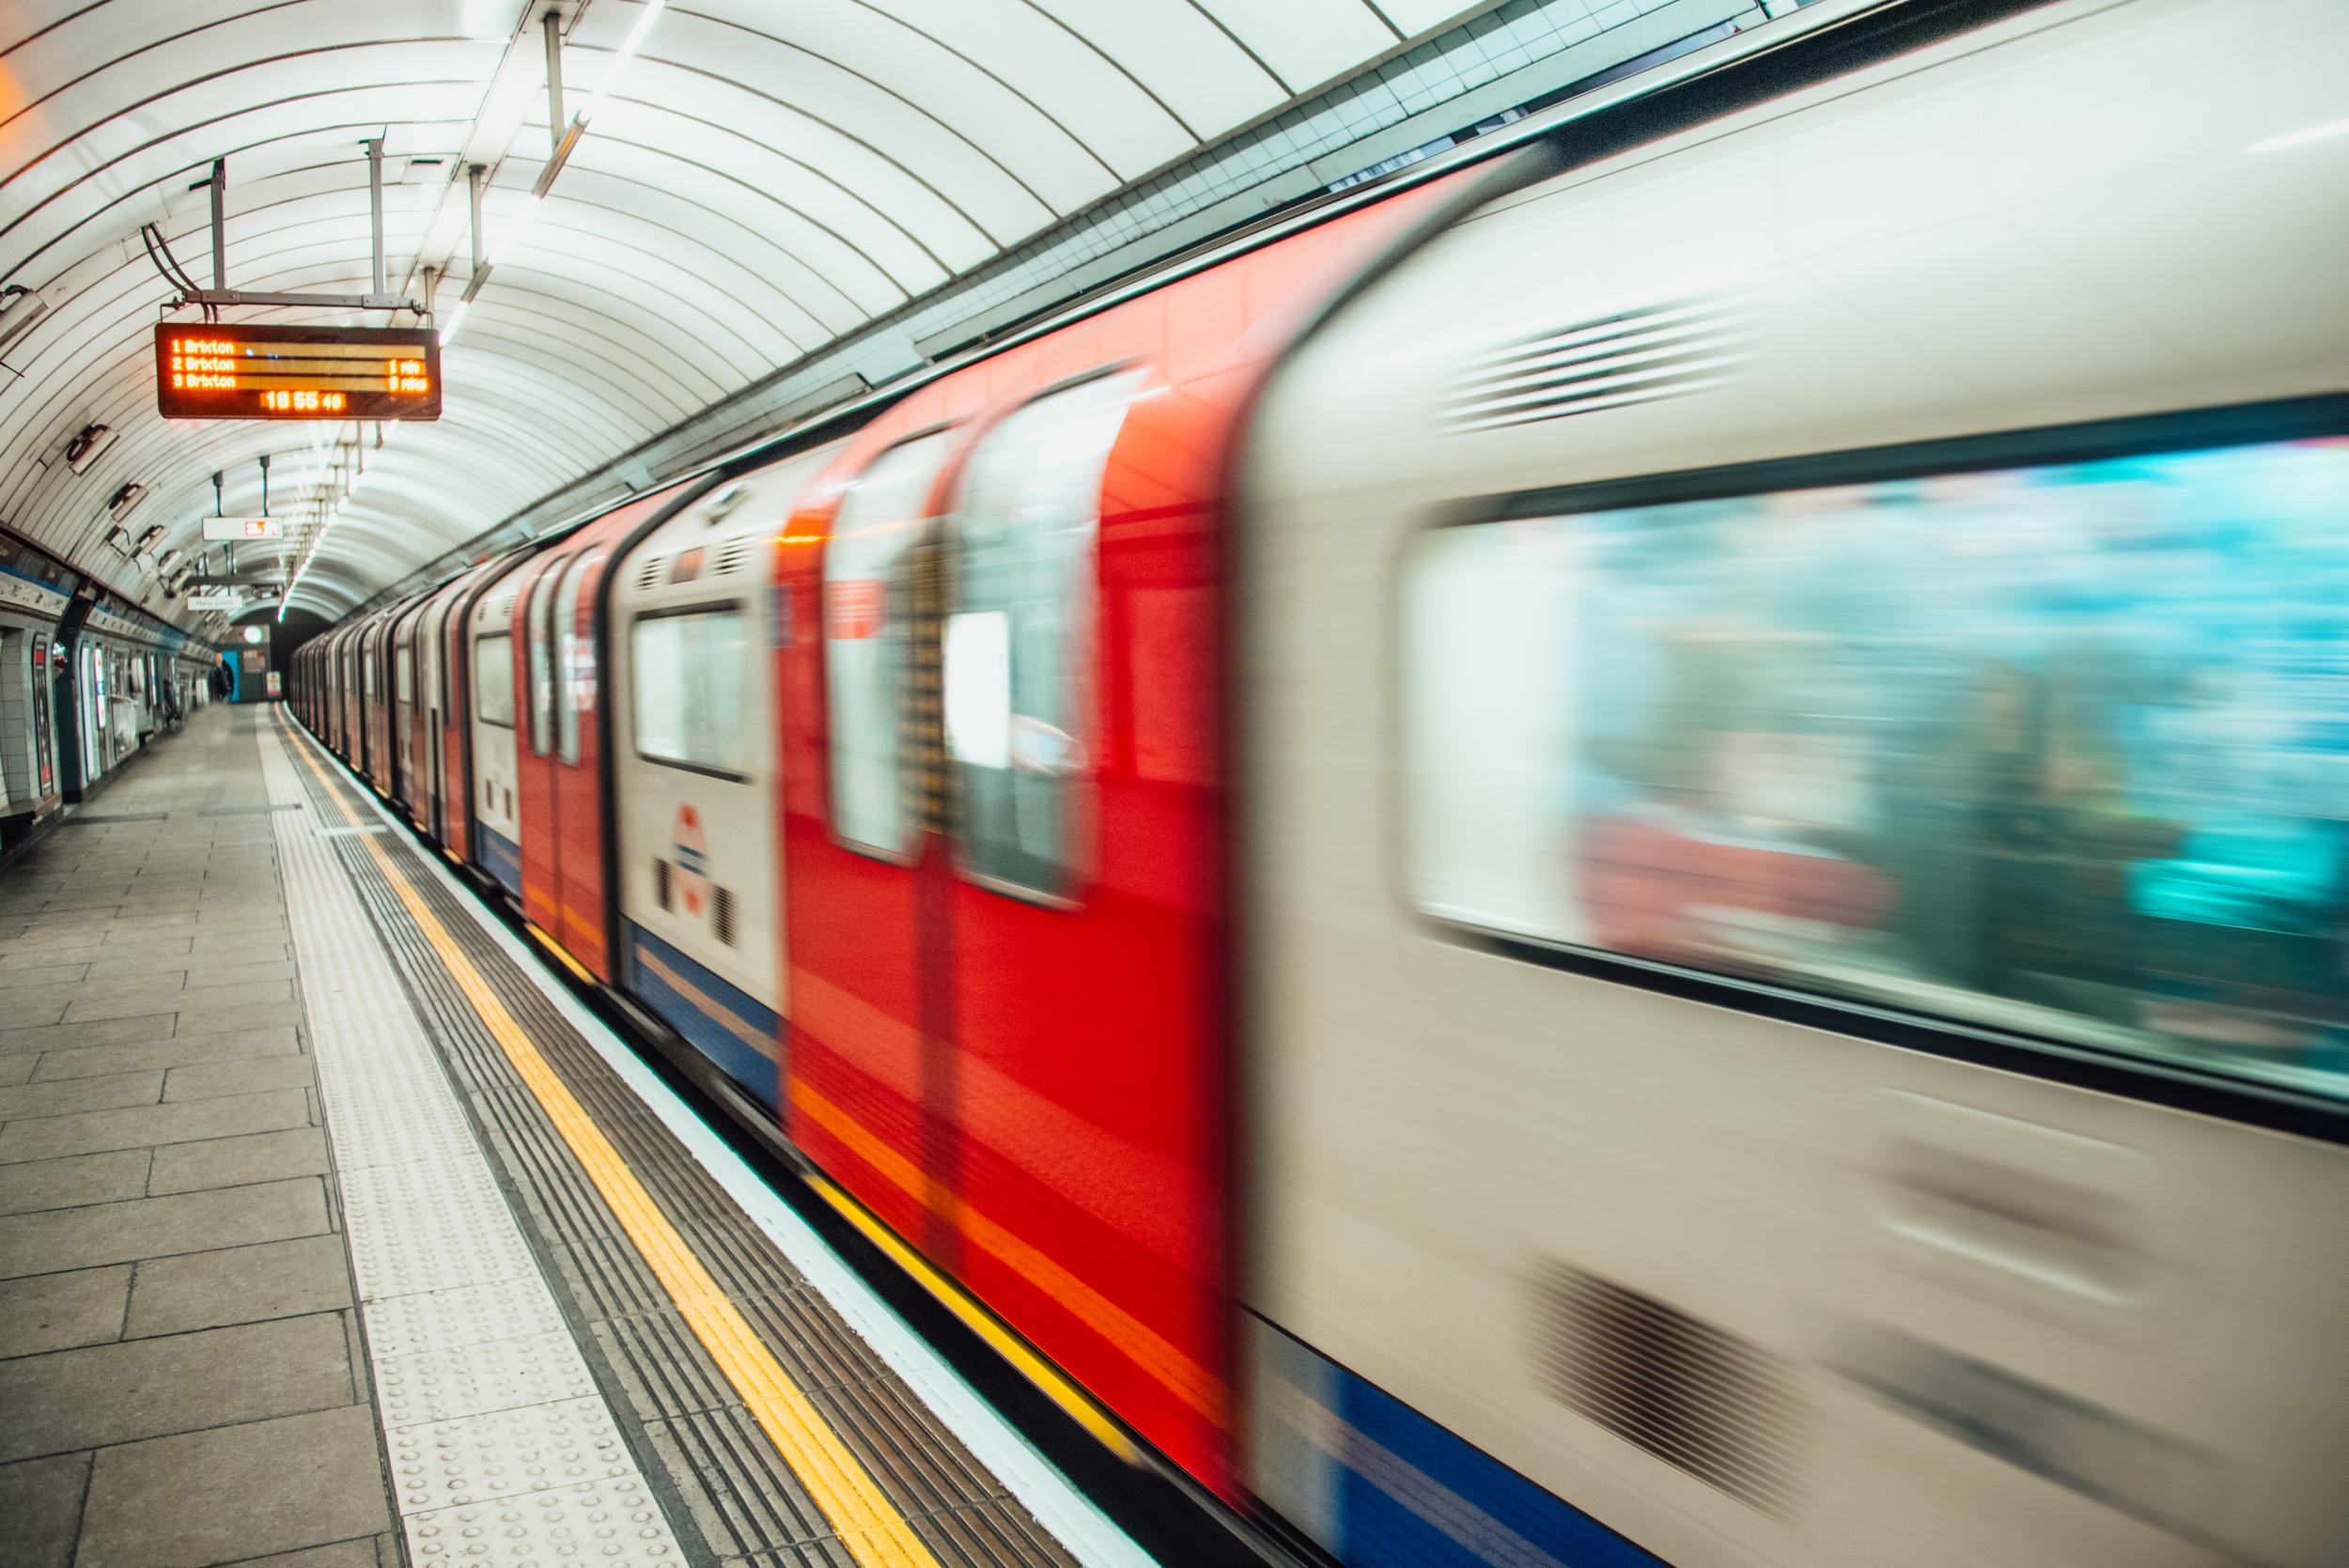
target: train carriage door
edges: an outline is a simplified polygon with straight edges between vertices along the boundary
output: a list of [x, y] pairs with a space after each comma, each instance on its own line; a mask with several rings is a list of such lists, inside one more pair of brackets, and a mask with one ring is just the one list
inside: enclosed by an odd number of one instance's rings
[[[1221, 877], [1213, 750], [1215, 542], [1200, 513], [1166, 505], [1168, 431], [1194, 432], [1175, 398], [1153, 404], [1114, 482], [1111, 458], [1146, 386], [1144, 372], [1121, 369], [1045, 392], [1002, 417], [972, 444], [941, 533], [940, 702], [943, 815], [940, 844], [953, 981], [947, 1064], [930, 1075], [951, 1098], [929, 1112], [956, 1128], [942, 1182], [966, 1222], [958, 1278], [1087, 1386], [1189, 1464], [1206, 1464], [1225, 1443], [1227, 1193], [1219, 1029]], [[1061, 1261], [1083, 1260], [1091, 1300], [1074, 1299], [1016, 1250], [980, 1242], [985, 1222], [1017, 1225], [1022, 1244]], [[1001, 1102], [1050, 1104], [1082, 1138], [992, 1109]], [[1119, 1320], [1159, 1348], [1147, 1357], [1102, 1328]]]
[[518, 805], [524, 917], [551, 935], [560, 924], [557, 865], [562, 825], [558, 818], [554, 784], [555, 728], [554, 616], [557, 584], [572, 556], [558, 553], [529, 567], [524, 605], [518, 630], [521, 638], [523, 688], [518, 694], [524, 711], [519, 718], [515, 790]]
[[610, 804], [602, 799], [602, 772], [593, 717], [599, 698], [595, 655], [595, 583], [609, 557], [608, 546], [599, 545], [580, 550], [562, 570], [549, 599], [551, 680], [554, 727], [553, 808], [558, 830], [556, 885], [557, 924], [548, 927], [563, 948], [599, 978], [610, 979], [604, 867], [604, 815]]
[[105, 770], [103, 740], [107, 693], [104, 660], [101, 652], [93, 643], [82, 642], [77, 645], [82, 676], [77, 684], [84, 772], [84, 789], [96, 782]]
[[393, 765], [390, 793], [395, 804], [408, 806], [415, 770], [413, 730], [415, 706], [413, 622], [412, 614], [396, 621], [390, 633], [392, 677], [391, 722]]

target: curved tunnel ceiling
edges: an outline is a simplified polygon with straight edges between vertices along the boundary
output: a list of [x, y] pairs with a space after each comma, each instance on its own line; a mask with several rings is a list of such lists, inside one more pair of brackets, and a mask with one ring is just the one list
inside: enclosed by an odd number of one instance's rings
[[[123, 525], [194, 556], [219, 470], [230, 516], [261, 510], [261, 456], [270, 456], [270, 510], [289, 519], [288, 569], [351, 483], [290, 601], [331, 615], [602, 462], [1204, 147], [1492, 5], [1429, 0], [678, 0], [654, 10], [632, 59], [622, 46], [647, 15], [646, 0], [17, 0], [0, 11], [0, 283], [33, 290], [49, 308], [0, 360], [0, 521], [166, 613], [152, 568], [108, 547], [108, 498], [128, 482], [148, 489]], [[442, 420], [400, 426], [161, 421], [156, 412], [151, 332], [174, 296], [139, 239], [151, 222], [199, 284], [211, 285], [209, 170], [226, 159], [226, 286], [238, 290], [360, 294], [371, 287], [366, 138], [383, 137], [387, 288], [421, 303], [431, 273], [445, 349]], [[551, 156], [542, 16], [560, 14], [566, 113], [596, 112], [542, 202], [530, 196]], [[467, 167], [483, 164], [488, 279], [459, 322], [455, 309], [472, 276]], [[414, 316], [298, 307], [231, 307], [230, 320], [414, 325]], [[62, 459], [66, 442], [91, 423], [112, 427], [116, 444], [79, 476]]]

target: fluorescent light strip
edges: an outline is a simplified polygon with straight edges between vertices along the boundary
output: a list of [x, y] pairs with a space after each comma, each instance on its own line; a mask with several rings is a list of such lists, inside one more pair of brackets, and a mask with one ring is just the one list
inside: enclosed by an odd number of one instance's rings
[[2247, 150], [2252, 153], [2265, 153], [2282, 150], [2331, 138], [2349, 134], [2349, 117], [2276, 136], [2252, 145]]

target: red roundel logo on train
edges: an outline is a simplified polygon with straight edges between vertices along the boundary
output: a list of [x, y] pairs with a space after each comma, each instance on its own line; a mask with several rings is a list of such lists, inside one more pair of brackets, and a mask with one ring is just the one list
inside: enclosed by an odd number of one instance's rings
[[690, 803], [680, 803], [674, 825], [672, 848], [677, 892], [686, 913], [700, 916], [708, 895], [708, 846], [698, 811]]

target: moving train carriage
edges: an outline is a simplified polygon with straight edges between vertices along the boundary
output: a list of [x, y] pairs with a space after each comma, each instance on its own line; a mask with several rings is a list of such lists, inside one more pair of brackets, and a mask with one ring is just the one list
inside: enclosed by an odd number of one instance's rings
[[798, 499], [838, 450], [827, 443], [707, 489], [664, 519], [606, 577], [599, 616], [592, 594], [556, 610], [578, 638], [564, 663], [593, 658], [599, 627], [610, 627], [608, 681], [588, 665], [583, 691], [590, 722], [562, 709], [564, 751], [599, 745], [592, 711], [599, 686], [609, 712], [620, 978], [625, 988], [770, 1110], [778, 1108], [788, 951], [784, 933], [775, 721], [779, 710], [771, 642], [776, 545]]
[[530, 562], [518, 556], [493, 576], [471, 611], [466, 662], [471, 678], [466, 706], [471, 802], [467, 816], [474, 839], [467, 857], [517, 899], [521, 895], [521, 871], [519, 820], [515, 804], [518, 696], [521, 684], [514, 629], [521, 584]]
[[[1560, 176], [1489, 164], [1258, 248], [922, 386], [848, 437], [491, 564], [443, 590], [443, 841], [502, 884], [565, 955], [626, 990], [764, 1099], [796, 1144], [1194, 1477], [1265, 1503], [1353, 1568], [1422, 1563], [2155, 1564], [2337, 1561], [2341, 1281], [2305, 1239], [2342, 1200], [2339, 698], [2348, 323], [2327, 259], [2349, 250], [2335, 163], [2245, 150], [2322, 116], [2349, 14], [2311, 0], [2079, 0], [1906, 54]], [[327, 724], [363, 755], [360, 628], [326, 651]], [[566, 876], [590, 822], [612, 850]]]
[[62, 804], [62, 764], [58, 754], [59, 724], [55, 710], [56, 629], [68, 605], [72, 582], [49, 561], [0, 540], [0, 845], [11, 845]]
[[1229, 1490], [1231, 1252], [1220, 736], [1217, 718], [1221, 495], [1246, 402], [1287, 332], [1451, 197], [1443, 184], [1318, 225], [954, 374], [913, 394], [856, 435], [795, 519], [783, 555], [784, 819], [791, 1006], [784, 1128], [831, 1174], [1193, 1475]]
[[448, 629], [452, 617], [461, 617], [460, 601], [489, 567], [485, 561], [432, 591], [426, 598], [412, 632], [413, 676], [416, 690], [413, 747], [418, 777], [412, 793], [411, 816], [421, 830], [442, 843], [451, 843], [449, 802], [454, 800], [460, 812], [468, 794], [460, 781], [452, 791], [449, 782], [453, 767], [462, 774], [461, 732], [456, 731], [453, 712], [457, 692], [452, 686]]
[[424, 725], [418, 684], [416, 642], [419, 619], [430, 597], [421, 592], [409, 598], [390, 618], [386, 638], [389, 650], [393, 770], [389, 795], [393, 804], [417, 822], [420, 794], [419, 737]]
[[1354, 304], [1277, 376], [1248, 449], [1247, 784], [1252, 1237], [1253, 1484], [1351, 1563], [1455, 1560], [1423, 1498], [1438, 1485], [1557, 1557], [1603, 1525], [1672, 1564], [2320, 1564], [2343, 1560], [2341, 1269], [2342, 1157], [2265, 1091], [2343, 1092], [2341, 608], [2349, 590], [2345, 154], [2271, 159], [2246, 148], [2339, 110], [2349, 12], [2329, 4], [2061, 6], [1548, 181], [1464, 223]]

